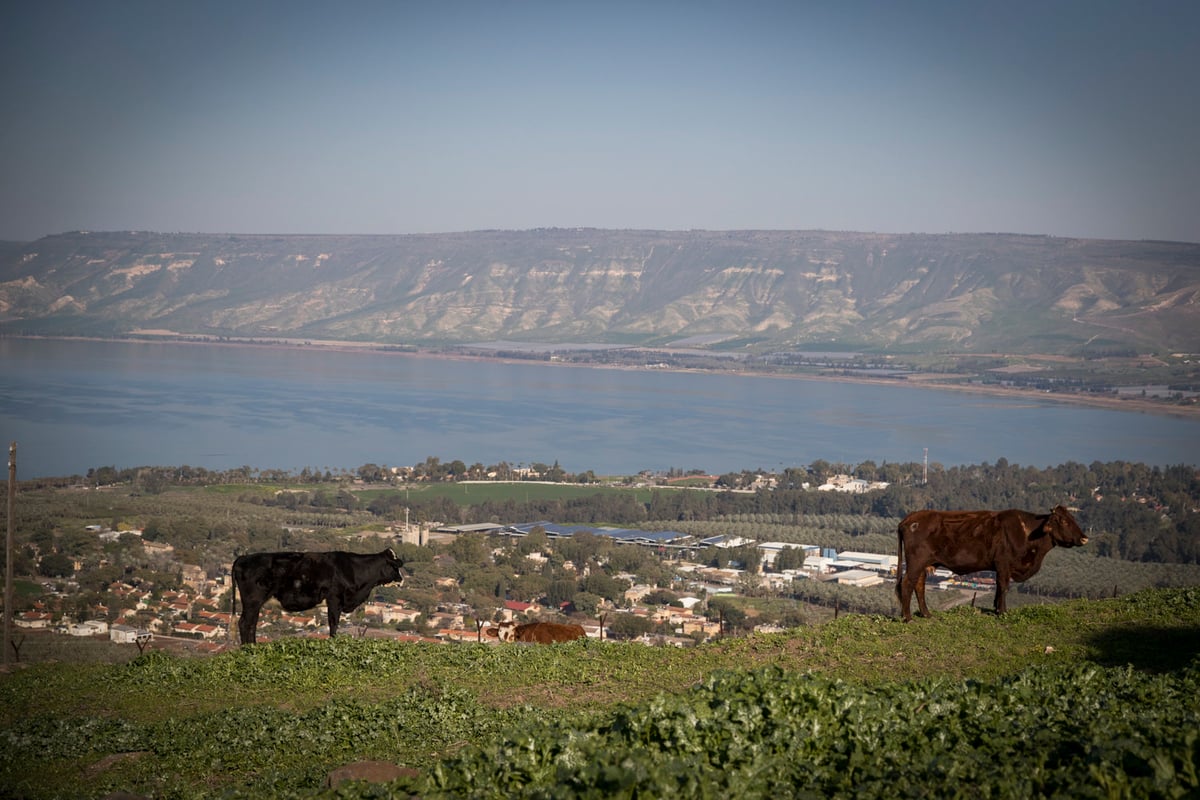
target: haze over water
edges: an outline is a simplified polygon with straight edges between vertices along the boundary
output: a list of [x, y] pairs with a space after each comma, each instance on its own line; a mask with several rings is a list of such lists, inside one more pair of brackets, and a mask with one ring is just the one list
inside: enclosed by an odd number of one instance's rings
[[646, 469], [697, 468], [711, 473], [808, 465], [812, 461], [918, 463], [927, 447], [930, 462], [948, 466], [998, 461], [1041, 467], [1069, 462], [1126, 461], [1160, 465], [1199, 463], [1200, 421], [1139, 413], [1088, 408], [1036, 399], [1010, 399], [909, 387], [716, 374], [463, 361], [380, 353], [173, 344], [2, 339], [0, 343], [0, 432], [4, 443], [18, 442], [18, 478], [82, 474], [98, 466], [188, 465], [208, 468], [353, 469], [368, 463], [392, 466], [412, 464], [430, 457], [482, 464], [556, 462], [567, 470], [626, 475]]

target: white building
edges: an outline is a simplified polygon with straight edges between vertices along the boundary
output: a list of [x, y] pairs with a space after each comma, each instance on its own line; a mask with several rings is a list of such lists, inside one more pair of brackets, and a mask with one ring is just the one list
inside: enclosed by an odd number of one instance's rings
[[840, 584], [864, 587], [878, 585], [883, 583], [883, 577], [877, 573], [872, 571], [861, 569], [851, 569], [836, 574], [835, 581]]
[[837, 554], [837, 566], [851, 565], [888, 574], [892, 574], [896, 572], [898, 559], [896, 555], [890, 555], [852, 551], [845, 551]]
[[142, 629], [140, 630], [128, 625], [118, 624], [113, 624], [109, 630], [109, 637], [111, 641], [122, 644], [132, 644], [136, 643], [140, 640], [145, 640], [151, 638], [152, 634], [147, 630]]
[[804, 552], [806, 562], [810, 558], [816, 557], [820, 555], [820, 548], [815, 545], [811, 545], [781, 542], [763, 542], [758, 544], [758, 548], [762, 555], [764, 565], [770, 566], [774, 564], [778, 555], [783, 549], [788, 547], [800, 549]]
[[107, 621], [97, 620], [90, 620], [85, 622], [73, 624], [67, 629], [67, 633], [74, 636], [91, 636], [100, 635], [108, 633], [109, 627]]
[[886, 489], [889, 485], [887, 482], [871, 481], [855, 478], [842, 474], [831, 477], [827, 483], [818, 486], [818, 491], [835, 491], [849, 493], [864, 493], [870, 491]]

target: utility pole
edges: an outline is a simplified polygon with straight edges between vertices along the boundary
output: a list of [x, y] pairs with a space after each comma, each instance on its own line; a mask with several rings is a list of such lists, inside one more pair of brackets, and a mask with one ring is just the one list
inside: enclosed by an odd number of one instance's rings
[[927, 484], [928, 478], [928, 447], [924, 448], [923, 471], [923, 485]]
[[14, 600], [14, 576], [13, 547], [16, 482], [16, 452], [17, 444], [15, 441], [10, 444], [5, 559], [5, 579], [3, 633], [3, 664], [6, 670], [10, 662], [10, 648], [12, 644], [12, 623]]

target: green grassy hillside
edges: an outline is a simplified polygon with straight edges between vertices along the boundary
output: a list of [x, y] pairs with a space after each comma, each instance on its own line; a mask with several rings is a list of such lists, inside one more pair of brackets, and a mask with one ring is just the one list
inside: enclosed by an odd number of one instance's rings
[[365, 759], [385, 760], [415, 771], [391, 785], [345, 785], [338, 796], [505, 797], [1029, 796], [1182, 797], [1200, 793], [1200, 588], [1148, 591], [1116, 599], [1024, 608], [999, 617], [963, 607], [906, 625], [893, 618], [850, 615], [823, 625], [681, 649], [591, 641], [552, 646], [433, 645], [341, 637], [334, 641], [291, 639], [196, 659], [151, 652], [122, 663], [36, 663], [0, 676], [0, 797], [101, 797], [118, 790], [153, 797], [291, 797], [320, 795], [326, 774], [341, 765]]

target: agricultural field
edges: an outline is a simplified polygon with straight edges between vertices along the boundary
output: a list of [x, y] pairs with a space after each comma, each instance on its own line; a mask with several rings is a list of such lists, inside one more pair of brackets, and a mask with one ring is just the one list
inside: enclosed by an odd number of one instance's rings
[[[611, 797], [1190, 797], [1200, 788], [1200, 588], [1149, 590], [1115, 598], [1016, 609], [1001, 617], [962, 606], [907, 625], [889, 616], [853, 615], [776, 634], [731, 638], [683, 650], [589, 640], [551, 646], [401, 643], [367, 638], [288, 639], [197, 658], [128, 649], [124, 660], [105, 662], [64, 659], [19, 666], [0, 676], [0, 795], [25, 798], [104, 797], [116, 792], [165, 798], [238, 797], [606, 798]], [[367, 759], [405, 768], [392, 782], [324, 788], [327, 774]]]

